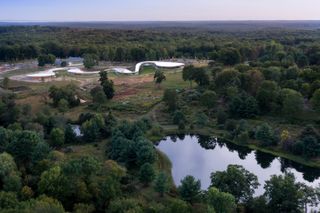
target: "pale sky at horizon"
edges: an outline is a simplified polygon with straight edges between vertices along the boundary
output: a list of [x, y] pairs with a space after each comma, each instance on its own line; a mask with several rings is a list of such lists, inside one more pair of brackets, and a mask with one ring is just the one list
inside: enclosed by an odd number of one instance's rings
[[167, 21], [210, 20], [320, 20], [320, 0], [66, 0], [52, 0], [48, 1], [44, 0], [0, 0], [0, 21]]

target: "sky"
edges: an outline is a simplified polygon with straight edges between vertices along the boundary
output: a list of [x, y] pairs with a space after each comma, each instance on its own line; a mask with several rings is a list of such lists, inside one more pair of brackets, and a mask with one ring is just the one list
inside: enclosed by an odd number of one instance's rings
[[0, 21], [186, 21], [209, 20], [320, 20], [320, 0], [0, 0]]

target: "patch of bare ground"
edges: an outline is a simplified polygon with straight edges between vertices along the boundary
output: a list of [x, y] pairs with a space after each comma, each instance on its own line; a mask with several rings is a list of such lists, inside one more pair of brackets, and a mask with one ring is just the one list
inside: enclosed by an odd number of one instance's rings
[[149, 75], [147, 76], [129, 76], [117, 78], [113, 79], [114, 83], [116, 86], [123, 85], [132, 85], [137, 84], [148, 83], [153, 81], [153, 76], [149, 76]]

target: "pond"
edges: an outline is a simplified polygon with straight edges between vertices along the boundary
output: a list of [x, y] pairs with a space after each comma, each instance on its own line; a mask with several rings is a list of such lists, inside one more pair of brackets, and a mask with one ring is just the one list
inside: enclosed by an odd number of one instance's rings
[[192, 175], [197, 179], [201, 180], [202, 189], [206, 189], [211, 185], [210, 176], [212, 172], [219, 171], [223, 171], [227, 169], [228, 165], [233, 164], [241, 165], [249, 171], [257, 175], [260, 185], [256, 191], [256, 195], [262, 195], [264, 191], [263, 186], [265, 181], [270, 179], [271, 175], [278, 175], [282, 174], [286, 171], [294, 173], [297, 181], [302, 182], [310, 186], [316, 187], [319, 186], [320, 180], [320, 169], [311, 168], [288, 160], [258, 151], [252, 150], [245, 147], [235, 145], [231, 143], [226, 143], [211, 137], [195, 135], [195, 136], [190, 135], [172, 136], [166, 138], [160, 142], [157, 148], [168, 156], [172, 163], [172, 173], [176, 186], [180, 185], [180, 181], [187, 175]]
[[71, 126], [73, 130], [73, 131], [77, 137], [80, 137], [84, 135], [82, 134], [80, 125], [71, 125]]

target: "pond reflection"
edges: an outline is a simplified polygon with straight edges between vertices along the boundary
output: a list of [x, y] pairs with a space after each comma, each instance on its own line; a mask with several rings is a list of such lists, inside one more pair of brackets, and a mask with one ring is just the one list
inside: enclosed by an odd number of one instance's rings
[[291, 161], [258, 151], [252, 150], [246, 147], [238, 146], [234, 144], [225, 142], [212, 137], [197, 135], [179, 135], [175, 136], [170, 136], [166, 138], [159, 143], [158, 148], [168, 156], [172, 163], [172, 173], [176, 186], [180, 184], [181, 179], [188, 175], [192, 175], [201, 180], [202, 188], [207, 189], [210, 185], [210, 173], [217, 171], [222, 171], [226, 170], [228, 165], [232, 164], [236, 164], [244, 166], [244, 168], [257, 175], [261, 185], [256, 191], [256, 195], [260, 195], [264, 192], [263, 187], [265, 181], [270, 179], [271, 175], [277, 175], [282, 174], [286, 171], [292, 172], [296, 176], [297, 181], [305, 183], [310, 186], [318, 186], [320, 182], [320, 170], [318, 169], [308, 167]]

